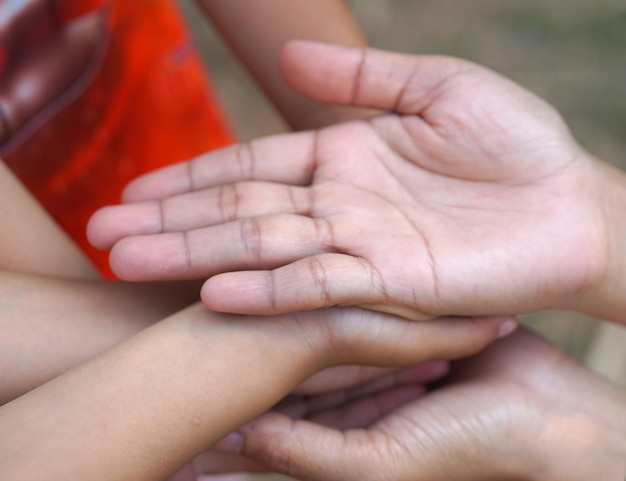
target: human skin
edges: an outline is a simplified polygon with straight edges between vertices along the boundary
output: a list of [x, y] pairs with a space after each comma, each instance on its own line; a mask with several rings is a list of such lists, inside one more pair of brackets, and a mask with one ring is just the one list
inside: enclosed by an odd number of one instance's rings
[[36, 202], [0, 160], [0, 223], [3, 227], [0, 236], [0, 365], [0, 405], [11, 400], [98, 354], [142, 329], [195, 302], [198, 297], [199, 284], [195, 282], [127, 283], [101, 280], [93, 266]]
[[[121, 283], [101, 281], [94, 268], [15, 180], [2, 164], [0, 174], [0, 190], [5, 208], [0, 213], [4, 235], [0, 237], [1, 312], [11, 314], [0, 317], [4, 343], [0, 353], [0, 366], [5, 380], [0, 391], [0, 402], [5, 402], [33, 388], [198, 299], [198, 283]], [[325, 0], [313, 3], [276, 0], [265, 2], [239, 0], [234, 2], [202, 2], [204, 10], [293, 128], [324, 125], [366, 114], [365, 109], [334, 106], [314, 101], [287, 89], [278, 71], [278, 56], [282, 43], [294, 37], [307, 37], [353, 45], [365, 45], [366, 40], [343, 1]], [[32, 2], [24, 8], [10, 11], [20, 19], [12, 26], [27, 24], [44, 10], [43, 2]], [[333, 21], [309, 23], [312, 14], [328, 17]], [[30, 70], [21, 68], [14, 71], [14, 79], [21, 80]], [[24, 119], [32, 115], [30, 108], [18, 109]], [[5, 43], [9, 45], [16, 38], [10, 31]], [[70, 47], [81, 49], [90, 46], [86, 44]], [[272, 22], [272, 29], [265, 28], [267, 21]], [[88, 22], [99, 15], [85, 17]], [[262, 26], [255, 20], [265, 18]]]
[[[340, 121], [368, 115], [367, 110], [327, 105], [302, 96], [287, 87], [278, 70], [278, 55], [283, 44], [290, 39], [303, 38], [355, 46], [365, 46], [367, 41], [349, 9], [342, 0], [320, 0], [314, 3], [303, 0], [273, 0], [258, 2], [254, 0], [212, 1], [197, 0], [199, 4], [232, 49], [291, 127], [297, 129], [319, 127]], [[4, 76], [0, 94], [0, 145], [17, 133], [30, 119], [47, 106], [87, 69], [101, 34], [102, 10], [75, 18], [46, 35], [46, 42], [40, 42], [28, 56], [9, 62], [0, 55], [0, 71]], [[28, 42], [29, 27], [44, 32], [48, 21], [51, 25], [58, 21], [55, 11], [48, 1], [37, 0], [25, 2], [0, 5], [0, 42], [5, 48], [4, 55], [11, 54], [15, 47]], [[36, 95], [25, 95], [20, 91], [28, 83]]]
[[358, 416], [363, 407], [356, 403], [314, 414], [313, 420], [299, 419], [293, 413], [308, 413], [315, 400], [303, 400], [301, 406], [291, 408], [291, 415], [268, 413], [238, 431], [241, 437], [227, 449], [246, 456], [268, 469], [311, 481], [381, 480], [442, 481], [585, 481], [596, 478], [611, 481], [623, 481], [626, 476], [626, 393], [578, 363], [535, 334], [521, 330], [512, 336], [491, 346], [476, 356], [456, 363], [444, 383], [424, 396], [412, 401], [371, 423]]
[[[186, 404], [188, 391], [175, 387], [194, 374], [186, 366], [191, 363], [203, 383], [186, 385], [195, 395], [229, 392], [242, 407], [238, 421], [237, 410], [227, 398], [208, 394], [212, 419], [234, 414], [231, 425], [210, 424], [202, 444], [203, 449], [285, 395], [287, 391], [270, 392], [275, 374], [268, 358], [266, 381], [261, 394], [256, 391], [265, 375], [253, 372], [263, 351], [276, 354], [275, 360], [295, 370], [280, 386], [285, 389], [303, 372], [302, 365], [319, 366], [309, 350], [298, 363], [295, 356], [284, 362], [290, 348], [311, 339], [292, 331], [294, 344], [280, 342], [274, 328], [286, 335], [291, 324], [286, 318], [276, 323], [269, 319], [237, 323], [234, 317], [213, 314], [199, 306], [176, 314], [163, 323], [156, 322], [186, 305], [198, 294], [187, 285], [102, 282], [86, 259], [4, 166], [0, 163], [0, 190], [4, 199], [0, 212], [4, 232], [0, 239], [1, 292], [0, 313], [1, 338], [0, 369], [2, 376], [0, 416], [0, 477], [10, 479], [162, 479], [199, 452], [197, 445], [186, 444], [184, 428], [172, 440], [175, 454], [170, 454], [165, 418], [158, 410], [176, 402]], [[398, 372], [382, 367], [335, 367], [306, 379], [297, 390], [310, 394], [338, 390], [374, 379], [399, 385], [394, 395], [386, 396], [388, 408], [423, 393], [423, 384], [445, 373], [445, 363], [435, 361]], [[422, 351], [423, 359], [463, 355], [488, 343], [500, 334], [502, 319], [491, 318], [484, 322], [467, 319], [431, 326], [418, 337], [430, 346]], [[196, 460], [196, 466], [216, 470], [243, 469], [253, 464], [242, 457], [206, 451]], [[167, 454], [165, 463], [155, 454], [154, 443], [161, 435]], [[224, 364], [232, 367], [233, 351], [247, 375], [241, 377], [236, 369], [215, 369]], [[136, 438], [126, 436], [128, 423], [138, 428]], [[230, 375], [241, 380], [238, 390], [229, 391], [233, 384]], [[149, 433], [141, 429], [142, 422], [151, 425]], [[136, 458], [127, 454], [140, 445]], [[238, 336], [245, 324], [251, 329]], [[251, 375], [258, 384], [245, 382]], [[505, 334], [513, 327], [509, 321]], [[207, 362], [197, 366], [198, 358]]]
[[[422, 118], [381, 118], [357, 127], [371, 137], [382, 136], [388, 143], [395, 123], [422, 133], [418, 147], [437, 158], [423, 154], [404, 162], [440, 189], [477, 225], [460, 235], [467, 259], [481, 254], [476, 245], [472, 251], [472, 232], [484, 236], [483, 244], [498, 238], [516, 263], [489, 263], [481, 272], [480, 257], [470, 265], [478, 272], [467, 278], [475, 285], [474, 302], [488, 295], [496, 309], [530, 309], [542, 306], [575, 308], [623, 322], [623, 244], [624, 174], [595, 160], [575, 143], [556, 112], [531, 94], [483, 69], [450, 59], [414, 58], [408, 66], [409, 57], [359, 52], [298, 44], [289, 48], [285, 59], [288, 75], [303, 75], [301, 89], [338, 102], [355, 101], [378, 107], [412, 105]], [[603, 479], [622, 481], [626, 472], [625, 394], [530, 333], [520, 333], [473, 358], [459, 362], [443, 386], [380, 419], [368, 429], [340, 424], [341, 432], [271, 413], [239, 431], [244, 439], [234, 448], [266, 467], [304, 479], [478, 480], [495, 479], [558, 481], [591, 479], [601, 473]], [[187, 217], [176, 217], [182, 224], [215, 224], [223, 229], [204, 232], [228, 238], [229, 232], [219, 225], [224, 220], [276, 214], [311, 192], [298, 192], [334, 172], [344, 188], [377, 163], [368, 163], [366, 136], [344, 126], [317, 134], [317, 155], [312, 157], [311, 138], [304, 135], [269, 139], [225, 154], [240, 161], [239, 170], [224, 171], [217, 155], [169, 170], [170, 184], [159, 174], [140, 180], [127, 191], [127, 200], [163, 199], [164, 218], [149, 217], [156, 205], [146, 202], [104, 212], [98, 222], [109, 222], [108, 215], [147, 215], [142, 234], [175, 218], [167, 214], [185, 211]], [[191, 179], [197, 189], [253, 178], [270, 184], [239, 184], [186, 197], [167, 198], [189, 189]], [[341, 159], [329, 160], [323, 138], [335, 139], [334, 148], [343, 144]], [[462, 144], [424, 143], [442, 132], [449, 132]], [[201, 247], [202, 234], [176, 226], [172, 231], [185, 231], [191, 247]], [[271, 242], [251, 252], [271, 267]], [[303, 214], [304, 222], [290, 231], [302, 243], [307, 219]], [[390, 183], [409, 182], [411, 169], [406, 168]], [[130, 247], [147, 246], [155, 239], [128, 239]], [[424, 182], [417, 184], [422, 199], [434, 201]], [[306, 304], [346, 301], [323, 295]], [[201, 221], [189, 207], [195, 202], [205, 207]], [[486, 219], [493, 221], [506, 220], [491, 230], [481, 231]], [[302, 160], [299, 168], [279, 163], [283, 158]], [[187, 260], [204, 262], [202, 252], [192, 250]], [[408, 150], [416, 144], [400, 136], [395, 141]], [[205, 301], [220, 302], [215, 284]], [[296, 280], [306, 285], [308, 272], [305, 264]], [[293, 221], [288, 215], [271, 225], [274, 229]], [[468, 104], [473, 108], [497, 105], [497, 110], [462, 110]], [[358, 84], [357, 96], [341, 88]], [[348, 143], [361, 147], [352, 159]], [[350, 405], [343, 407], [341, 419], [349, 419]], [[151, 270], [140, 262], [127, 272], [134, 276], [133, 268]], [[282, 242], [286, 229], [269, 240]], [[496, 131], [479, 129], [489, 120]], [[386, 150], [376, 143], [379, 162]], [[463, 293], [457, 287], [444, 301]], [[463, 175], [453, 177], [447, 169], [458, 169]], [[373, 237], [361, 233], [361, 246]], [[311, 256], [317, 255], [316, 245], [307, 246]], [[307, 58], [307, 66], [288, 56]], [[377, 183], [387, 178], [377, 169]], [[529, 233], [513, 229], [519, 222]], [[409, 95], [416, 84], [421, 95]], [[223, 252], [209, 253], [223, 261]], [[364, 162], [367, 167], [357, 171], [357, 162]], [[331, 283], [323, 294], [335, 292]], [[454, 285], [439, 290], [444, 296]], [[276, 186], [274, 182], [286, 182], [290, 187]], [[454, 231], [439, 239], [453, 239]], [[258, 217], [260, 227], [269, 218]], [[420, 221], [429, 214], [422, 208]], [[376, 210], [376, 201], [366, 207]], [[442, 251], [435, 257], [440, 265]]]
[[267, 0], [260, 2], [253, 0], [196, 0], [230, 48], [290, 127], [295, 130], [299, 130], [324, 127], [338, 122], [371, 116], [373, 112], [369, 109], [335, 105], [321, 102], [299, 93], [288, 86], [279, 70], [279, 55], [284, 44], [295, 39], [305, 39], [356, 47], [365, 47], [369, 43], [345, 1], [341, 0]]
[[395, 317], [352, 308], [340, 308], [262, 319], [212, 313], [200, 304], [193, 306], [147, 328], [103, 353], [0, 408], [0, 478], [13, 480], [64, 479], [99, 480], [152, 480], [165, 478], [222, 437], [268, 409], [301, 382], [322, 369], [352, 363], [386, 366], [401, 366], [429, 360], [462, 357], [475, 353], [497, 338], [506, 319], [490, 318], [481, 319], [455, 318], [427, 323], [410, 323]]
[[[0, 220], [4, 228], [0, 237], [0, 345], [0, 405], [13, 401], [11, 411], [17, 416], [37, 416], [19, 397], [29, 391], [101, 354], [113, 346], [186, 306], [197, 299], [197, 289], [190, 289], [189, 283], [128, 283], [99, 280], [94, 269], [71, 241], [54, 223], [4, 165], [0, 163], [0, 191], [4, 200], [0, 209]], [[341, 396], [347, 387], [360, 385], [372, 379], [377, 386], [397, 385], [397, 391], [385, 405], [390, 409], [394, 402], [401, 402], [424, 392], [423, 384], [438, 378], [446, 372], [447, 361], [432, 361], [400, 370], [371, 366], [340, 366], [323, 371], [304, 381], [294, 391], [309, 395], [323, 393], [327, 396]], [[249, 469], [252, 464], [247, 458], [207, 450], [193, 462], [198, 468], [224, 471]], [[75, 404], [66, 405], [61, 397], [39, 395], [38, 405], [52, 410], [73, 408]], [[28, 464], [23, 475], [28, 477], [37, 463], [24, 452], [24, 462]], [[14, 433], [9, 425], [4, 432], [8, 439], [29, 434], [19, 428]], [[71, 381], [63, 381], [69, 390], [88, 385], [81, 377], [78, 387]], [[72, 437], [80, 444], [82, 437], [79, 433]], [[100, 371], [92, 381], [99, 383]], [[31, 439], [32, 446], [38, 445], [38, 439]], [[37, 437], [37, 426], [31, 426], [35, 431], [32, 436]], [[37, 391], [51, 392], [46, 387]], [[224, 406], [212, 406], [217, 411]]]
[[294, 41], [285, 48], [281, 61], [286, 80], [302, 93], [330, 103], [383, 109], [394, 113], [315, 131], [272, 137], [232, 147], [141, 177], [125, 190], [125, 205], [106, 208], [93, 217], [88, 232], [94, 245], [111, 249], [111, 267], [126, 280], [208, 277], [201, 294], [206, 305], [218, 311], [264, 315], [336, 305], [357, 305], [418, 320], [445, 315], [482, 315], [550, 308], [573, 309], [620, 322], [625, 322], [625, 243], [626, 175], [593, 157], [578, 145], [554, 108], [509, 80], [479, 66], [454, 58], [404, 55]]
[[[364, 376], [354, 372], [357, 367], [348, 370], [343, 366], [327, 369], [310, 378], [272, 408], [272, 412], [278, 412], [292, 416], [306, 413], [307, 419], [327, 423], [339, 419], [345, 422], [365, 424], [376, 421], [379, 417], [408, 402], [423, 396], [427, 390], [425, 384], [431, 383], [446, 375], [449, 370], [449, 362], [434, 361], [396, 370], [382, 375], [371, 381], [355, 385], [355, 380]], [[203, 475], [220, 473], [267, 472], [268, 466], [257, 463], [239, 451], [242, 436], [237, 432], [233, 432], [218, 441], [208, 450], [197, 456], [183, 468], [170, 477], [167, 481], [194, 481]], [[359, 366], [358, 370], [366, 371], [379, 368]], [[344, 411], [344, 405], [349, 404], [349, 412]]]

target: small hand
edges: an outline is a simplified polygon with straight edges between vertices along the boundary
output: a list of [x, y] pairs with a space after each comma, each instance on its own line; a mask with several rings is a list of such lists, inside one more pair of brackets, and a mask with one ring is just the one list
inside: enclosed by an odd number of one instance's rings
[[[306, 421], [276, 413], [266, 414], [240, 430], [242, 437], [238, 445], [231, 445], [230, 449], [247, 456], [270, 469], [301, 479], [330, 481], [352, 479], [367, 481], [385, 480], [472, 481], [491, 479], [505, 480], [584, 481], [599, 476], [603, 479], [621, 481], [626, 474], [626, 398], [623, 392], [598, 377], [535, 335], [521, 331], [505, 340], [495, 343], [476, 357], [459, 362], [443, 385], [387, 414], [382, 413], [374, 424], [363, 412], [363, 401], [342, 407], [339, 413], [334, 409]], [[300, 407], [301, 413], [307, 413], [307, 405]]]
[[571, 307], [601, 275], [606, 259], [605, 221], [597, 190], [595, 166], [570, 135], [557, 113], [540, 99], [494, 73], [464, 61], [441, 57], [419, 57], [295, 42], [284, 51], [284, 69], [289, 81], [303, 92], [324, 101], [393, 110], [394, 114], [311, 132], [279, 136], [233, 147], [142, 177], [126, 189], [126, 200], [138, 203], [101, 210], [89, 225], [92, 243], [104, 248], [113, 247], [110, 264], [124, 279], [152, 279], [212, 276], [202, 289], [202, 298], [211, 309], [239, 313], [271, 314], [337, 305], [356, 305], [416, 319], [452, 314], [481, 315], [549, 307]]

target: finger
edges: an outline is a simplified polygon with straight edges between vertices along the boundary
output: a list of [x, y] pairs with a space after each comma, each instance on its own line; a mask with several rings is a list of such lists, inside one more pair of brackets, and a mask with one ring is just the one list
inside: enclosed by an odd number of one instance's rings
[[[366, 383], [357, 386], [326, 393], [306, 398], [306, 403], [309, 415], [318, 411], [322, 411], [345, 403], [403, 386], [410, 385], [421, 385], [425, 383], [441, 377], [448, 372], [449, 367], [449, 363], [445, 361], [433, 361], [431, 362], [399, 370], [395, 370], [390, 373], [372, 380]], [[438, 370], [440, 374], [435, 377], [427, 377], [423, 375], [428, 371], [421, 366], [427, 367], [431, 365], [432, 375]]]
[[196, 190], [249, 180], [268, 181], [296, 185], [308, 185], [315, 165], [316, 151], [316, 134], [309, 132], [302, 132], [274, 136], [235, 145], [208, 153], [185, 162], [163, 168], [139, 177], [128, 184], [122, 195], [123, 202], [134, 202], [159, 199]]
[[208, 450], [195, 457], [191, 463], [196, 474], [207, 474], [253, 472], [264, 472], [268, 470], [256, 462], [233, 451], [233, 447], [222, 445]]
[[424, 395], [427, 391], [423, 385], [406, 385], [392, 388], [370, 395], [362, 397], [337, 408], [321, 410], [313, 413], [307, 417], [311, 422], [341, 430], [360, 428], [368, 426], [393, 410]]
[[[335, 416], [335, 412], [348, 406], [352, 406], [356, 401], [367, 400], [364, 411], [370, 412], [369, 403], [373, 402], [377, 412], [387, 412], [400, 404], [394, 404], [386, 410], [382, 408], [386, 400], [392, 401], [397, 398], [391, 395], [383, 397], [383, 393], [390, 393], [394, 392], [403, 393], [405, 388], [410, 388], [408, 392], [421, 394], [426, 391], [421, 381], [424, 377], [425, 370], [421, 367], [432, 366], [433, 374], [436, 368], [440, 374], [436, 377], [430, 377], [430, 381], [441, 377], [448, 372], [449, 363], [444, 361], [433, 361], [433, 362], [394, 371], [355, 387], [347, 388], [342, 388], [312, 396], [289, 396], [274, 407], [274, 411], [287, 415], [293, 418], [306, 418], [321, 422], [317, 415]], [[345, 427], [357, 427], [357, 424], [344, 424]], [[335, 421], [332, 426], [339, 427]], [[402, 404], [407, 401], [398, 401]], [[378, 402], [382, 403], [379, 407]]]
[[450, 365], [448, 361], [440, 361], [435, 361], [426, 362], [413, 366], [396, 370], [389, 374], [372, 380], [372, 381], [354, 387], [349, 390], [349, 399], [357, 399], [381, 391], [404, 385], [408, 385], [425, 384], [439, 379], [449, 373]]
[[405, 55], [377, 50], [337, 46], [305, 41], [293, 41], [285, 46], [281, 54], [281, 68], [284, 76], [291, 86], [301, 93], [317, 100], [344, 105], [350, 105], [395, 111], [406, 114], [418, 114], [429, 105], [433, 98], [433, 92], [443, 84], [445, 80], [455, 73], [475, 67], [471, 63], [447, 57]]
[[295, 214], [306, 215], [310, 212], [312, 200], [309, 188], [259, 182], [245, 182], [204, 189], [162, 199], [105, 207], [96, 212], [89, 222], [87, 228], [87, 235], [93, 246], [102, 249], [108, 249], [121, 239], [129, 236], [150, 235], [168, 232], [180, 232], [255, 216], [262, 216], [274, 214]]
[[191, 464], [187, 464], [176, 472], [168, 477], [166, 481], [196, 481], [197, 476]]
[[[509, 316], [474, 317], [446, 317], [424, 322], [410, 322], [394, 316], [384, 315], [360, 309], [339, 309], [338, 314], [323, 326], [319, 326], [319, 318], [310, 313], [301, 313], [295, 318], [302, 323], [303, 328], [314, 329], [321, 333], [321, 348], [325, 347], [329, 358], [333, 364], [362, 364], [378, 366], [406, 366], [433, 360], [463, 358], [477, 353], [497, 339], [511, 334], [517, 327], [516, 318]], [[312, 338], [316, 332], [306, 333]]]
[[[306, 421], [294, 421], [284, 416], [274, 413], [267, 413], [240, 430], [244, 438], [240, 452], [272, 470], [299, 479], [305, 479], [313, 481], [343, 481], [347, 479], [367, 480], [372, 479], [390, 479], [385, 477], [391, 470], [387, 463], [391, 460], [385, 440], [378, 439], [377, 449], [369, 449], [374, 436], [368, 436], [365, 431], [351, 431], [345, 433]], [[396, 472], [398, 467], [394, 466]]]
[[406, 383], [422, 384], [431, 382], [447, 374], [449, 370], [449, 363], [445, 361], [433, 361], [423, 363], [403, 369], [391, 371], [387, 368], [357, 365], [349, 366], [339, 366], [321, 371], [302, 383], [294, 390], [294, 394], [305, 395], [313, 395], [363, 385], [368, 386], [371, 381], [378, 382], [379, 379], [388, 377]]
[[293, 398], [275, 407], [273, 411], [286, 415], [293, 419], [306, 419], [315, 423], [341, 430], [365, 427], [376, 421], [392, 410], [424, 395], [427, 389], [423, 386], [416, 384], [409, 385], [397, 385], [374, 390], [370, 393], [352, 398], [353, 394], [345, 392], [335, 393], [307, 398]]
[[[347, 254], [329, 253], [319, 253], [319, 248], [317, 255], [293, 257], [294, 262], [270, 271], [257, 270], [253, 271], [227, 272], [211, 277], [204, 285], [201, 291], [202, 300], [210, 308], [217, 311], [241, 314], [272, 315], [283, 313], [310, 310], [338, 305], [346, 306], [355, 305], [385, 305], [400, 306], [408, 304], [404, 299], [391, 299], [380, 275], [364, 260]], [[411, 312], [407, 311], [403, 317], [419, 320], [433, 318], [433, 314], [421, 311], [415, 308]], [[299, 234], [306, 239], [306, 231]]]
[[182, 279], [206, 277], [222, 272], [254, 268], [267, 269], [287, 264], [297, 259], [318, 254], [335, 248], [320, 234], [317, 220], [295, 215], [280, 215], [260, 218], [252, 218], [182, 233], [169, 233], [150, 236], [125, 237], [113, 246], [110, 256], [111, 269], [121, 278], [127, 280], [149, 280]]
[[299, 337], [316, 352], [317, 370], [339, 365], [361, 364], [370, 366], [405, 367], [428, 361], [447, 359], [452, 360], [473, 355], [497, 339], [513, 332], [517, 325], [517, 320], [510, 316], [470, 317], [444, 317], [425, 322], [411, 322], [395, 316], [354, 308], [334, 308], [330, 309], [300, 312], [282, 316], [280, 322], [286, 322], [300, 331]]

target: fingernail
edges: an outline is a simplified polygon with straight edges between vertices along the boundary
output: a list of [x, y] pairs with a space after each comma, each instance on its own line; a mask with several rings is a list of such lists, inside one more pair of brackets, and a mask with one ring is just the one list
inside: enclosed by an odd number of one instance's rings
[[242, 434], [236, 431], [232, 432], [215, 443], [212, 448], [218, 451], [228, 453], [235, 453], [239, 454], [243, 447], [244, 442], [244, 438]]
[[502, 338], [507, 336], [514, 332], [516, 329], [518, 325], [517, 321], [513, 319], [509, 319], [504, 322], [500, 326], [498, 334], [498, 338]]

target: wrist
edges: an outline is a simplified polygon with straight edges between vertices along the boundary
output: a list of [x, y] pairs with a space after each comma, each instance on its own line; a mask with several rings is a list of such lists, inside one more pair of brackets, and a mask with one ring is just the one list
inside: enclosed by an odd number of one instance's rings
[[615, 167], [600, 161], [595, 161], [598, 181], [597, 186], [597, 202], [599, 209], [599, 215], [604, 223], [604, 232], [600, 233], [604, 238], [604, 252], [598, 274], [587, 290], [579, 297], [574, 308], [595, 316], [622, 323], [626, 323], [626, 173]]
[[194, 313], [181, 322], [189, 323], [187, 336], [195, 338], [198, 345], [215, 345], [217, 339], [223, 339], [222, 344], [232, 351], [233, 360], [239, 358], [251, 366], [257, 366], [259, 371], [276, 372], [277, 381], [282, 387], [275, 386], [277, 390], [283, 389], [285, 394], [294, 386], [301, 382], [319, 369], [319, 339], [315, 339], [313, 333], [305, 332], [295, 314], [276, 317], [261, 318], [254, 316], [241, 316], [217, 313], [209, 310], [202, 304], [196, 304], [187, 310]]

